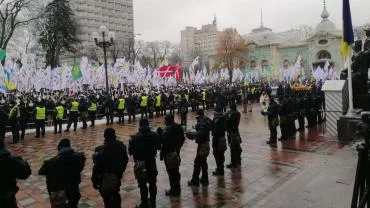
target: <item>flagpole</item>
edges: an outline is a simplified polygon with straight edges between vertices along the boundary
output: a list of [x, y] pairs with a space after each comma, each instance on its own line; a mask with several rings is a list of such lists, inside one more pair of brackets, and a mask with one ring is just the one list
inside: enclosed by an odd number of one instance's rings
[[349, 52], [349, 56], [347, 57], [348, 61], [347, 60], [348, 66], [348, 83], [349, 101], [349, 108], [347, 114], [347, 115], [351, 115], [355, 114], [353, 102], [353, 96], [352, 73], [351, 67], [352, 63], [352, 58], [351, 60], [352, 54], [352, 45], [350, 45], [348, 46]]

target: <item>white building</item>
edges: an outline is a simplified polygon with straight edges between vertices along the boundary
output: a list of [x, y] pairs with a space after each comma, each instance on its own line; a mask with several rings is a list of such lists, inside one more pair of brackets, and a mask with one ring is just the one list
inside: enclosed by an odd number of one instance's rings
[[194, 58], [198, 56], [201, 57], [201, 61], [204, 65], [208, 63], [212, 65], [213, 60], [217, 53], [217, 47], [219, 40], [219, 35], [220, 33], [217, 28], [217, 22], [215, 17], [213, 24], [203, 25], [201, 29], [198, 29], [194, 27], [186, 27], [185, 30], [181, 31], [181, 39], [180, 50], [184, 57], [184, 65], [190, 65]]
[[99, 32], [100, 25], [105, 25], [110, 31], [115, 32], [115, 36], [117, 41], [123, 41], [134, 37], [133, 5], [133, 0], [74, 0], [70, 1], [71, 7], [74, 13], [74, 17], [76, 21], [77, 31], [77, 36], [81, 43], [82, 47], [91, 46], [94, 42], [92, 35], [93, 32]]

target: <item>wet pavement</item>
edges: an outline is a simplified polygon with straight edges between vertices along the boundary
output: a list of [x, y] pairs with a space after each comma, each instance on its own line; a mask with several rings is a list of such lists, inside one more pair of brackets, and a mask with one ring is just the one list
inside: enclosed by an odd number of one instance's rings
[[[186, 186], [186, 182], [191, 178], [196, 147], [195, 142], [187, 140], [181, 152], [182, 161], [181, 168], [181, 178], [182, 190], [181, 197], [171, 198], [165, 196], [165, 190], [169, 187], [168, 179], [163, 162], [157, 161], [159, 172], [157, 183], [158, 188], [157, 207], [181, 207], [185, 208], [200, 207], [264, 207], [279, 208], [316, 207], [320, 208], [333, 207], [337, 208], [350, 206], [357, 156], [355, 149], [352, 144], [339, 144], [335, 138], [323, 136], [323, 125], [306, 131], [302, 134], [297, 133], [296, 139], [277, 143], [277, 148], [272, 148], [265, 144], [269, 135], [267, 124], [267, 119], [260, 114], [258, 105], [254, 105], [254, 112], [242, 115], [240, 129], [243, 140], [242, 167], [234, 172], [227, 170], [224, 177], [214, 177], [210, 174], [215, 168], [215, 162], [211, 153], [208, 158], [210, 183], [209, 187], [191, 188]], [[50, 206], [44, 177], [36, 175], [44, 160], [49, 158], [57, 153], [56, 146], [60, 139], [66, 137], [70, 138], [75, 149], [85, 152], [87, 159], [80, 188], [82, 196], [79, 207], [103, 207], [102, 200], [98, 192], [93, 189], [90, 179], [92, 170], [92, 155], [95, 147], [102, 144], [105, 125], [101, 125], [85, 130], [79, 129], [75, 132], [64, 133], [55, 136], [52, 132], [47, 132], [46, 137], [41, 139], [34, 138], [34, 134], [27, 135], [24, 142], [20, 144], [7, 146], [14, 155], [19, 155], [27, 159], [31, 166], [33, 175], [27, 180], [19, 182], [20, 190], [17, 195], [18, 204], [20, 208], [41, 208]], [[131, 157], [121, 187], [122, 207], [135, 207], [139, 202], [140, 194], [133, 173], [133, 162]], [[123, 143], [127, 144], [129, 137], [137, 131], [138, 122], [129, 124], [123, 125], [112, 124]], [[157, 127], [162, 125], [163, 118], [158, 118], [151, 121], [152, 127]], [[194, 114], [189, 113], [188, 128], [195, 124]], [[230, 153], [226, 151], [226, 163], [230, 162]], [[213, 118], [213, 112], [209, 111], [205, 113]], [[10, 136], [6, 139], [10, 143]]]

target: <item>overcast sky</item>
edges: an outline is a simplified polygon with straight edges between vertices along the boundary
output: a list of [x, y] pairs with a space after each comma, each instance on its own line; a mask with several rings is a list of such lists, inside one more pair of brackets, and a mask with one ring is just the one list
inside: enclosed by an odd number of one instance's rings
[[[203, 24], [211, 23], [213, 19], [213, 14], [217, 14], [219, 29], [230, 27], [234, 27], [243, 35], [250, 32], [254, 28], [259, 27], [260, 23], [260, 12], [262, 7], [263, 11], [264, 26], [272, 28], [276, 32], [288, 30], [305, 24], [315, 26], [321, 21], [320, 15], [323, 9], [323, 0], [134, 0], [134, 17], [135, 33], [143, 34], [137, 39], [142, 39], [147, 41], [160, 40], [168, 40], [174, 43], [180, 43], [180, 31], [187, 26], [194, 26], [199, 28]], [[370, 0], [351, 0], [353, 25], [361, 25], [370, 21]], [[340, 30], [342, 27], [342, 0], [327, 0], [327, 7], [330, 14], [330, 20], [334, 22]]]

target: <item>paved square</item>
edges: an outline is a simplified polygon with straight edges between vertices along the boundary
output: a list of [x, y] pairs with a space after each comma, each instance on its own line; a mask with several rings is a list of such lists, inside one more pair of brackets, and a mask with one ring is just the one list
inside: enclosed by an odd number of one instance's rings
[[[240, 126], [241, 134], [243, 139], [242, 168], [234, 172], [227, 170], [224, 177], [214, 177], [210, 174], [215, 168], [215, 162], [212, 153], [208, 159], [210, 183], [209, 187], [191, 188], [186, 186], [186, 182], [191, 178], [196, 147], [194, 142], [187, 140], [181, 152], [182, 161], [181, 168], [181, 175], [182, 193], [180, 198], [170, 198], [165, 196], [164, 192], [169, 186], [168, 179], [163, 162], [157, 161], [159, 172], [157, 184], [158, 188], [157, 207], [182, 207], [186, 208], [199, 207], [279, 207], [283, 208], [310, 207], [349, 207], [350, 203], [354, 179], [357, 156], [355, 149], [350, 145], [342, 145], [337, 143], [336, 139], [323, 136], [322, 127], [313, 128], [302, 134], [297, 133], [296, 139], [278, 143], [278, 148], [271, 148], [264, 143], [269, 136], [267, 125], [267, 118], [262, 117], [256, 105], [253, 113], [243, 114]], [[102, 144], [105, 125], [101, 125], [85, 130], [79, 129], [75, 132], [65, 133], [56, 136], [51, 132], [47, 132], [46, 137], [41, 139], [34, 138], [34, 134], [27, 135], [24, 143], [16, 145], [9, 145], [9, 148], [14, 155], [19, 155], [27, 159], [31, 166], [33, 174], [28, 180], [19, 182], [20, 190], [16, 197], [20, 208], [37, 208], [50, 207], [48, 195], [46, 189], [45, 178], [36, 174], [44, 160], [57, 154], [56, 145], [60, 139], [66, 137], [70, 138], [75, 149], [85, 152], [87, 159], [85, 168], [83, 172], [83, 181], [80, 186], [81, 194], [80, 207], [103, 207], [102, 200], [98, 192], [93, 189], [90, 179], [92, 170], [92, 155], [95, 147]], [[126, 172], [124, 176], [121, 189], [122, 207], [135, 207], [139, 202], [139, 190], [133, 174], [133, 163], [131, 157]], [[127, 144], [130, 135], [137, 132], [138, 122], [133, 124], [119, 125], [113, 125], [121, 140]], [[151, 121], [153, 128], [162, 125], [163, 117]], [[189, 113], [189, 126], [194, 125], [195, 120], [193, 114]], [[226, 163], [230, 162], [230, 156], [227, 150], [226, 155]], [[213, 117], [212, 112], [208, 110], [207, 115]]]

